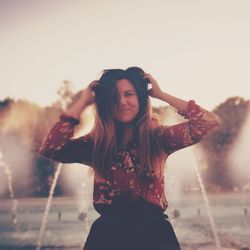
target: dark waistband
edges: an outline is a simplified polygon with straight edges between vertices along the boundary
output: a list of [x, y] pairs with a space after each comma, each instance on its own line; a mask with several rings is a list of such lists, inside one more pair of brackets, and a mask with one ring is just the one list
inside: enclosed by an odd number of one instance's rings
[[110, 205], [96, 204], [95, 203], [95, 208], [101, 215], [102, 216], [112, 216], [126, 218], [130, 217], [131, 218], [135, 218], [156, 217], [162, 217], [167, 218], [167, 215], [165, 214], [163, 209], [143, 199], [129, 199], [122, 197], [118, 197], [114, 199]]

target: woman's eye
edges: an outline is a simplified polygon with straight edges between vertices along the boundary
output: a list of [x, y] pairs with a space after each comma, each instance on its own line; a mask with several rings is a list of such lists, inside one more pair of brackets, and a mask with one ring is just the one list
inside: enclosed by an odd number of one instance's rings
[[134, 94], [132, 93], [126, 93], [125, 96], [132, 96]]

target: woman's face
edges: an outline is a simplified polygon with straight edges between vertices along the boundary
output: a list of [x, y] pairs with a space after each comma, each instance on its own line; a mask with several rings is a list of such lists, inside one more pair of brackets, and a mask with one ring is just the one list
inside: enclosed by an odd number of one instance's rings
[[139, 111], [139, 103], [137, 93], [134, 87], [129, 80], [125, 79], [121, 79], [116, 82], [116, 86], [118, 94], [118, 100], [117, 107], [115, 107], [114, 116], [115, 119], [120, 122], [125, 123], [129, 123], [133, 121], [137, 115]]

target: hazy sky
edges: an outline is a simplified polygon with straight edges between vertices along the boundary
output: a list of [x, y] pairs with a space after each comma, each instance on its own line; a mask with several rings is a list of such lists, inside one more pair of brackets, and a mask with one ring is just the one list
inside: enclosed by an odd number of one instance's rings
[[157, 78], [162, 88], [170, 93], [186, 99], [195, 99], [202, 105], [210, 109], [222, 102], [228, 97], [239, 95], [250, 100], [250, 0], [145, 0], [53, 0], [0, 0], [0, 99], [8, 96], [16, 98], [25, 98], [42, 105], [50, 105], [57, 97], [56, 93], [63, 80], [70, 80], [74, 85], [76, 91], [94, 79], [99, 77], [102, 69], [113, 68], [124, 68], [135, 65], [140, 66]]

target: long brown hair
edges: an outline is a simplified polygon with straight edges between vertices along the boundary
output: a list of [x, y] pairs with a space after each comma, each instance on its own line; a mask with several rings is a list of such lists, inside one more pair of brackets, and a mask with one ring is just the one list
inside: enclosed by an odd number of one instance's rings
[[134, 134], [138, 143], [139, 155], [139, 159], [141, 167], [139, 171], [139, 176], [154, 176], [157, 171], [157, 168], [162, 167], [162, 160], [159, 142], [157, 135], [157, 123], [152, 114], [152, 109], [148, 94], [148, 81], [144, 77], [144, 71], [138, 67], [131, 67], [125, 70], [117, 69], [105, 70], [99, 81], [99, 85], [94, 89], [96, 101], [95, 110], [95, 124], [91, 134], [94, 143], [94, 147], [92, 159], [93, 167], [98, 173], [107, 178], [109, 177], [109, 171], [116, 152], [119, 141], [120, 132], [122, 131], [122, 125], [115, 121], [113, 115], [115, 106], [118, 102], [118, 96], [116, 86], [116, 82], [122, 79], [126, 79], [130, 81], [134, 87], [137, 93], [139, 104], [139, 111], [134, 122]]

